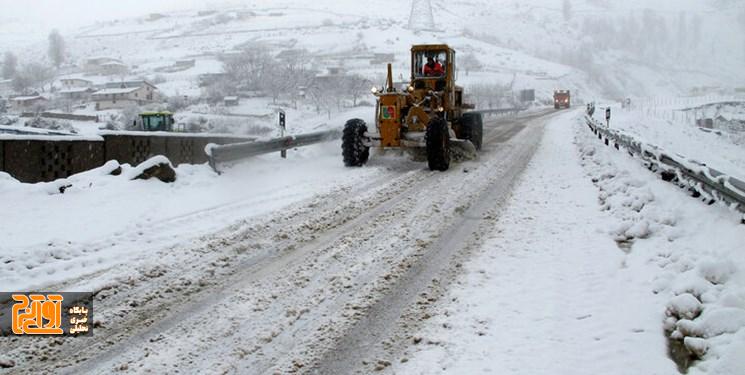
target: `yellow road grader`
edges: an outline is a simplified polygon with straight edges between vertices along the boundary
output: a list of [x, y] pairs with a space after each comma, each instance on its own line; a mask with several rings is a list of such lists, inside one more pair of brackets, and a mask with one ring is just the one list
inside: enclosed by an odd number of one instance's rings
[[481, 149], [483, 134], [482, 115], [477, 112], [464, 112], [475, 107], [463, 102], [463, 88], [455, 84], [456, 66], [455, 51], [447, 45], [439, 45], [416, 45], [411, 48], [411, 80], [407, 86], [398, 90], [394, 87], [391, 63], [388, 64], [387, 81], [383, 89], [373, 88], [372, 92], [377, 98], [375, 123], [377, 132], [369, 132], [366, 123], [360, 119], [349, 120], [345, 125], [342, 138], [342, 151], [344, 164], [349, 167], [363, 166], [368, 160], [371, 146], [383, 149], [396, 148], [425, 150], [429, 169], [443, 171], [449, 169], [451, 157], [451, 148], [469, 149], [475, 151]]

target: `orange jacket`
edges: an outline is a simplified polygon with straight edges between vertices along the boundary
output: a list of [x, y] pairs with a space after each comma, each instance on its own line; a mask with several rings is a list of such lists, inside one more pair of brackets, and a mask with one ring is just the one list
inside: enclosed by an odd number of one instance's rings
[[435, 62], [431, 67], [430, 64], [425, 64], [423, 71], [424, 75], [427, 76], [441, 76], [445, 74], [445, 72], [443, 67], [439, 62]]

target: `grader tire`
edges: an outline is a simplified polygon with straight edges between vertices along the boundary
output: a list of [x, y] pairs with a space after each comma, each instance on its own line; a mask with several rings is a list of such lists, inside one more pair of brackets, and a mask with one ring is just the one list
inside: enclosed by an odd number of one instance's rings
[[449, 136], [449, 131], [447, 122], [443, 119], [439, 117], [435, 117], [428, 124], [425, 135], [426, 141], [426, 146], [428, 165], [430, 170], [445, 171], [449, 169], [450, 161]]
[[348, 167], [361, 167], [368, 161], [369, 155], [369, 146], [366, 145], [365, 140], [365, 134], [367, 131], [366, 123], [360, 119], [351, 119], [345, 125], [342, 137], [342, 152], [344, 165]]
[[477, 150], [481, 150], [483, 143], [483, 118], [481, 113], [466, 113], [461, 116], [460, 124], [463, 130], [464, 139], [469, 140]]

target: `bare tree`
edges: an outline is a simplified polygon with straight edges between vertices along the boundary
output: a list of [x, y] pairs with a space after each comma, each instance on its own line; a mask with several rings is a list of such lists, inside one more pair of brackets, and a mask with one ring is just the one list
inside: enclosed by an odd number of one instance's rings
[[216, 80], [203, 88], [202, 95], [206, 98], [208, 102], [213, 104], [222, 101], [225, 96], [234, 95], [237, 93], [237, 86], [235, 82], [232, 82], [226, 78]]
[[24, 65], [20, 72], [16, 76], [17, 80], [14, 80], [14, 86], [18, 85], [17, 89], [23, 85], [25, 89], [34, 88], [44, 91], [44, 87], [48, 84], [51, 86], [55, 76], [54, 71], [48, 66], [38, 63], [31, 63], [27, 65]]
[[9, 51], [4, 54], [4, 57], [2, 71], [2, 77], [5, 79], [12, 79], [16, 74], [18, 61], [16, 56], [11, 52]]
[[261, 91], [270, 96], [275, 104], [281, 95], [287, 94], [295, 88], [297, 78], [294, 71], [289, 70], [275, 64], [270, 64], [265, 66], [261, 76], [255, 77], [257, 86]]
[[64, 61], [65, 57], [65, 43], [63, 38], [59, 32], [55, 29], [50, 33], [48, 38], [49, 42], [48, 53], [51, 60], [54, 66], [58, 69]]
[[332, 110], [335, 106], [340, 107], [340, 96], [341, 96], [338, 84], [338, 81], [333, 80], [326, 77], [315, 77], [315, 79], [309, 84], [307, 92], [309, 97], [316, 107], [316, 111], [319, 113], [322, 111], [326, 111], [330, 120], [331, 117]]
[[12, 79], [12, 83], [11, 84], [14, 91], [18, 93], [26, 93], [33, 85], [32, 79], [27, 75], [22, 72], [19, 72], [14, 75]]
[[270, 73], [269, 70], [277, 63], [267, 53], [260, 49], [250, 49], [236, 56], [228, 56], [222, 58], [226, 78], [240, 88], [252, 90], [260, 90], [262, 81], [265, 75]]
[[67, 98], [57, 98], [50, 103], [50, 109], [56, 109], [62, 111], [66, 113], [72, 113], [73, 107], [76, 104], [74, 100]]
[[[280, 76], [275, 80], [279, 86], [277, 89], [281, 94], [289, 96], [292, 100], [294, 107], [297, 108], [297, 101], [299, 93], [301, 87], [307, 87], [313, 81], [314, 75], [309, 69], [309, 54], [307, 50], [303, 49], [299, 49], [283, 55], [279, 57], [280, 67]], [[275, 100], [276, 93], [272, 95]]]
[[140, 107], [131, 103], [120, 111], [120, 115], [117, 119], [118, 127], [128, 130], [141, 130], [137, 121], [139, 119]]
[[467, 77], [472, 70], [477, 70], [482, 68], [482, 64], [474, 54], [469, 52], [463, 56], [460, 60], [460, 64], [464, 69]]
[[342, 83], [343, 87], [343, 91], [347, 96], [351, 97], [353, 104], [356, 107], [358, 104], [358, 100], [365, 95], [369, 95], [369, 91], [372, 86], [372, 82], [364, 77], [355, 73], [354, 75], [349, 75], [344, 77]]

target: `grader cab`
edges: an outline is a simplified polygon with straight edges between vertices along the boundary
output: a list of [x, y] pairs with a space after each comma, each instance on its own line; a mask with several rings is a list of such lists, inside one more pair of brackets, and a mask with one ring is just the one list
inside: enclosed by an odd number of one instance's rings
[[366, 123], [360, 119], [352, 119], [347, 122], [344, 129], [342, 147], [345, 166], [361, 166], [368, 162], [370, 147], [419, 149], [425, 151], [428, 165], [431, 170], [445, 171], [449, 168], [451, 156], [451, 146], [474, 152], [481, 149], [483, 132], [482, 118], [480, 113], [464, 111], [475, 108], [463, 102], [463, 88], [455, 84], [456, 55], [454, 50], [446, 45], [418, 45], [411, 48], [411, 80], [407, 86], [398, 90], [393, 85], [391, 64], [388, 64], [387, 81], [383, 89], [373, 88], [372, 92], [377, 98], [375, 125], [377, 132], [369, 132]]
[[147, 131], [162, 131], [169, 132], [173, 131], [174, 119], [172, 113], [164, 111], [165, 112], [145, 112], [140, 114], [140, 119], [142, 130]]

